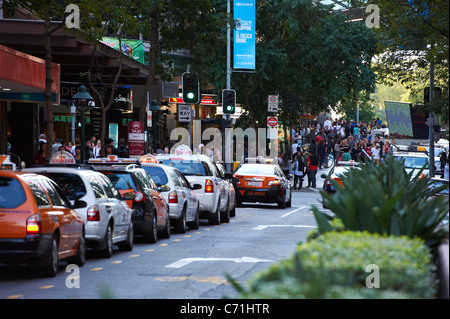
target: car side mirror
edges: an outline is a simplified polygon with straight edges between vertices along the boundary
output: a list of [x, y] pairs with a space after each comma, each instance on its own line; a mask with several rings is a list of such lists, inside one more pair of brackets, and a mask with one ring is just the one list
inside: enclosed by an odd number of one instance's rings
[[126, 192], [128, 193], [124, 193], [122, 196], [122, 200], [131, 200], [135, 199], [135, 194], [132, 192]]
[[84, 208], [87, 207], [87, 203], [85, 201], [81, 200], [75, 200], [74, 204], [72, 205], [72, 209]]
[[225, 173], [224, 176], [225, 179], [232, 179], [233, 178], [233, 174], [229, 173]]
[[163, 192], [170, 191], [170, 187], [166, 185], [161, 185], [157, 187], [157, 189], [159, 192]]
[[321, 174], [321, 178], [325, 178], [324, 179], [328, 176], [325, 174]]
[[202, 189], [202, 185], [200, 184], [193, 184], [191, 188], [193, 190], [195, 190]]

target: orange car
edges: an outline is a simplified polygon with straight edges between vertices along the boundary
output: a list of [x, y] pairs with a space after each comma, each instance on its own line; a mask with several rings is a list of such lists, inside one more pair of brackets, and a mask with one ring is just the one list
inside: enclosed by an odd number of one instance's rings
[[79, 201], [72, 205], [58, 186], [50, 179], [41, 175], [8, 170], [0, 170], [0, 262], [8, 264], [26, 263], [35, 268], [39, 268], [45, 276], [55, 276], [57, 272], [59, 259], [65, 259], [80, 266], [84, 264], [85, 258], [84, 224], [82, 218], [72, 209], [86, 206], [85, 202]]
[[289, 178], [287, 178], [281, 169], [278, 164], [248, 163], [243, 163], [238, 166], [233, 176], [239, 180], [232, 181], [236, 192], [236, 205], [238, 206], [245, 202], [273, 203], [277, 203], [280, 208], [291, 207], [291, 200], [292, 196], [291, 185]]

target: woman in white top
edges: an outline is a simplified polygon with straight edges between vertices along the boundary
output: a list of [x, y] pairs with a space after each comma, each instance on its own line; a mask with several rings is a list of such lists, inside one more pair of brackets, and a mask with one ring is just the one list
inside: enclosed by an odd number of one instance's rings
[[94, 158], [100, 157], [102, 155], [100, 154], [101, 148], [101, 140], [99, 139], [93, 149], [93, 154]]
[[371, 148], [372, 157], [374, 161], [375, 164], [379, 164], [380, 162], [380, 144], [376, 142], [375, 147]]

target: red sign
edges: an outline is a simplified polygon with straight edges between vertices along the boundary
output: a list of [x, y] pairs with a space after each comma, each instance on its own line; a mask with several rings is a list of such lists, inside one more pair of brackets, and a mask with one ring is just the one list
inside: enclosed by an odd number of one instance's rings
[[130, 121], [128, 125], [129, 143], [128, 144], [129, 151], [129, 155], [145, 155], [145, 130], [144, 121]]
[[[218, 105], [217, 96], [218, 95], [210, 94], [202, 94], [201, 96], [201, 100], [200, 104], [207, 105]], [[169, 103], [176, 103], [185, 104], [182, 98], [180, 97], [170, 97], [169, 99]]]
[[275, 117], [271, 116], [273, 117], [268, 117], [267, 120], [267, 125], [270, 127], [276, 127], [278, 125], [278, 121], [277, 117]]

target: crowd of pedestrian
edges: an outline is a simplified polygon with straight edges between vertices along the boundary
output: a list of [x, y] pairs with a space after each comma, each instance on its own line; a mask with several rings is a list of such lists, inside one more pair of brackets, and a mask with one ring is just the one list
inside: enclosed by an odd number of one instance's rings
[[293, 189], [302, 189], [304, 177], [307, 177], [308, 182], [306, 187], [316, 188], [316, 179], [317, 171], [328, 168], [330, 164], [330, 160], [335, 161], [351, 161], [364, 162], [372, 159], [377, 164], [384, 161], [392, 146], [389, 142], [384, 140], [383, 136], [378, 136], [372, 137], [372, 130], [384, 127], [379, 118], [375, 119], [369, 123], [341, 120], [333, 120], [327, 117], [324, 122], [313, 121], [306, 126], [292, 129], [291, 136], [293, 142], [291, 146], [290, 152], [280, 153], [279, 159], [279, 163], [285, 173], [294, 175]]
[[[38, 143], [38, 151], [36, 154], [34, 161], [35, 165], [43, 165], [48, 163], [49, 159], [46, 158], [46, 151], [47, 147], [52, 147], [52, 154], [59, 151], [65, 151], [71, 153], [74, 157], [77, 163], [82, 163], [82, 147], [84, 147], [84, 162], [87, 162], [91, 158], [96, 158], [101, 157], [102, 144], [101, 140], [93, 136], [85, 141], [83, 146], [80, 138], [75, 138], [74, 141], [70, 141], [67, 145], [64, 139], [60, 138], [56, 138], [53, 144], [49, 146], [44, 134], [41, 134]], [[122, 158], [129, 158], [129, 153], [125, 139], [121, 138], [117, 148], [114, 145], [114, 139], [108, 138], [105, 144], [105, 156], [112, 155], [116, 155]]]

